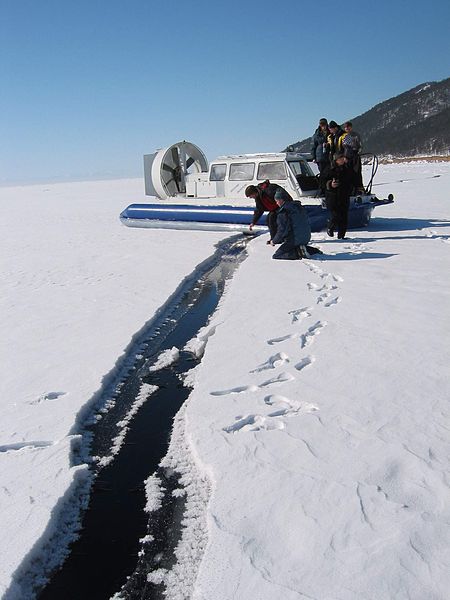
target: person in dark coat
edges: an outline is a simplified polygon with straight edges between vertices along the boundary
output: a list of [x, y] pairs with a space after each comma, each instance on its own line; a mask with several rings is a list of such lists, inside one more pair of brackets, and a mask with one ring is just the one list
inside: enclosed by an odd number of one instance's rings
[[313, 136], [313, 145], [311, 149], [311, 153], [313, 157], [313, 161], [318, 165], [319, 174], [330, 163], [329, 154], [329, 147], [327, 139], [330, 133], [328, 127], [327, 119], [321, 118], [319, 122], [319, 125]]
[[347, 159], [344, 153], [335, 153], [334, 163], [322, 173], [322, 177], [325, 184], [326, 190], [325, 198], [327, 207], [330, 213], [330, 219], [328, 225], [327, 234], [332, 238], [336, 229], [338, 234], [338, 239], [344, 239], [347, 231], [349, 203], [352, 192], [357, 183], [357, 177], [355, 171], [347, 163]]
[[333, 120], [330, 120], [328, 127], [330, 132], [327, 139], [330, 154], [329, 155], [331, 163], [335, 153], [342, 151], [342, 141], [346, 134], [344, 130]]
[[311, 238], [311, 229], [306, 211], [299, 201], [286, 200], [282, 198], [277, 198], [277, 203], [279, 207], [277, 214], [277, 232], [273, 239], [270, 241], [271, 245], [281, 244], [273, 256], [272, 259], [296, 260], [304, 258], [309, 258], [309, 254], [320, 252], [319, 250], [308, 245]]
[[255, 200], [256, 207], [253, 216], [249, 229], [252, 230], [254, 225], [256, 224], [265, 211], [268, 211], [267, 224], [270, 234], [270, 238], [273, 239], [276, 233], [277, 227], [277, 215], [278, 205], [275, 199], [293, 200], [290, 194], [282, 187], [277, 184], [271, 183], [267, 180], [255, 186], [253, 185], [248, 186], [245, 191], [245, 195]]

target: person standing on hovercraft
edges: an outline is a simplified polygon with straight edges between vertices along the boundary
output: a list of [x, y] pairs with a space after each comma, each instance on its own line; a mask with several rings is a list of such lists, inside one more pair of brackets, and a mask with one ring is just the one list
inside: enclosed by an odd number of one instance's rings
[[364, 193], [364, 188], [362, 176], [361, 151], [362, 147], [360, 135], [353, 130], [352, 122], [349, 121], [345, 122], [343, 127], [345, 131], [346, 135], [342, 137], [341, 149], [347, 158], [349, 165], [355, 172], [357, 176], [357, 189], [358, 193]]
[[313, 136], [313, 145], [311, 149], [313, 160], [317, 165], [320, 174], [329, 164], [330, 160], [329, 156], [330, 148], [328, 142], [328, 137], [330, 134], [328, 127], [328, 123], [326, 118], [321, 118], [319, 121], [319, 125]]
[[336, 152], [342, 152], [342, 141], [346, 134], [344, 130], [333, 120], [331, 120], [328, 125], [329, 133], [327, 140], [328, 145], [329, 149], [329, 158], [331, 163], [333, 162], [333, 158]]

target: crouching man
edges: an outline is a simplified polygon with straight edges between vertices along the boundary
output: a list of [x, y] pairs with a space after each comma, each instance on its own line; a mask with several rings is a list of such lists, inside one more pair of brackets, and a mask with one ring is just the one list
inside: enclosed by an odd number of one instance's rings
[[[245, 191], [245, 195], [250, 198], [254, 199], [256, 206], [249, 230], [252, 231], [253, 227], [258, 221], [265, 211], [268, 211], [267, 220], [267, 225], [269, 229], [271, 241], [274, 237], [277, 229], [277, 214], [278, 208], [277, 199], [281, 198], [285, 200], [293, 200], [290, 194], [282, 187], [277, 184], [271, 183], [267, 180], [255, 186], [253, 185], [248, 186]], [[270, 244], [270, 240], [266, 243]]]
[[319, 249], [308, 246], [311, 236], [311, 230], [306, 211], [299, 201], [288, 200], [282, 197], [275, 197], [278, 206], [277, 217], [277, 231], [270, 243], [273, 245], [282, 244], [274, 254], [272, 258], [275, 259], [296, 260], [304, 258], [309, 258], [310, 254], [321, 253]]

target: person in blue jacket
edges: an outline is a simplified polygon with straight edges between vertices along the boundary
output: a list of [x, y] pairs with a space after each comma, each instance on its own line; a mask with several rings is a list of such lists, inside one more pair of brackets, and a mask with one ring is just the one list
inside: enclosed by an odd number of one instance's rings
[[294, 201], [281, 197], [274, 197], [279, 207], [277, 213], [277, 232], [270, 242], [271, 245], [281, 244], [274, 254], [272, 258], [275, 259], [296, 260], [304, 258], [309, 258], [310, 255], [321, 251], [308, 245], [311, 238], [311, 229], [306, 211], [299, 201]]

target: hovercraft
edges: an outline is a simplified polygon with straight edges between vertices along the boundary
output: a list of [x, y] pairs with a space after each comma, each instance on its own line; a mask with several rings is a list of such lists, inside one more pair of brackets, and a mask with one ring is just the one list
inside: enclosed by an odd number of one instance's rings
[[[250, 154], [221, 156], [209, 164], [202, 150], [191, 142], [183, 141], [144, 157], [145, 191], [146, 195], [158, 198], [158, 202], [150, 204], [131, 204], [120, 215], [121, 223], [131, 227], [136, 227], [247, 232], [253, 216], [254, 207], [245, 195], [247, 185], [256, 185], [266, 180], [278, 184], [287, 190], [295, 200], [299, 199], [307, 211], [312, 231], [316, 232], [326, 229], [329, 215], [324, 198], [320, 196], [318, 179], [311, 167], [305, 154], [293, 152]], [[381, 200], [371, 193], [373, 179], [379, 164], [375, 155], [363, 155], [364, 162], [371, 167], [370, 180], [363, 193], [350, 198], [348, 224], [350, 229], [368, 226], [374, 207], [393, 203], [393, 195]], [[252, 231], [262, 231], [268, 228], [259, 222]]]

